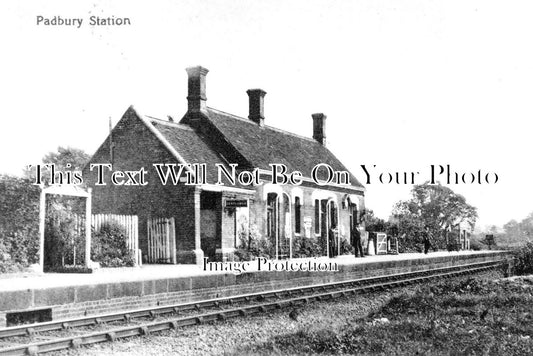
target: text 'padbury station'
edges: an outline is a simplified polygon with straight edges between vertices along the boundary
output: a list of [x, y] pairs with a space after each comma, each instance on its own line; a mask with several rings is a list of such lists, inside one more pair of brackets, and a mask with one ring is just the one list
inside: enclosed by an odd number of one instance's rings
[[[304, 181], [311, 181], [319, 185], [337, 184], [342, 185], [350, 185], [350, 174], [346, 171], [336, 171], [329, 164], [321, 163], [314, 166], [310, 173], [310, 178], [304, 177], [300, 171], [289, 172], [287, 167], [282, 164], [270, 164], [271, 170], [263, 170], [258, 168], [251, 170], [239, 170], [237, 164], [231, 164], [227, 166], [220, 164], [215, 164], [217, 171], [217, 182], [207, 182], [207, 164], [152, 164], [162, 185], [173, 184], [200, 185], [213, 183], [217, 185], [240, 185], [244, 186], [261, 185], [269, 180], [273, 184], [283, 184], [300, 185]], [[496, 184], [500, 178], [497, 173], [478, 170], [474, 172], [454, 172], [449, 165], [431, 165], [429, 179], [424, 180], [432, 184]], [[107, 163], [90, 164], [90, 170], [96, 172], [97, 178], [96, 185], [107, 185], [144, 186], [148, 184], [148, 172], [143, 166], [138, 170], [127, 171], [113, 170], [112, 164]], [[381, 172], [374, 166], [359, 165], [365, 177], [364, 184], [419, 184], [420, 172]], [[75, 185], [84, 184], [81, 171], [62, 171], [57, 169], [54, 164], [35, 165], [35, 179], [34, 184], [40, 185], [46, 177], [49, 184], [54, 185], [70, 184]], [[111, 178], [106, 178], [109, 173]]]

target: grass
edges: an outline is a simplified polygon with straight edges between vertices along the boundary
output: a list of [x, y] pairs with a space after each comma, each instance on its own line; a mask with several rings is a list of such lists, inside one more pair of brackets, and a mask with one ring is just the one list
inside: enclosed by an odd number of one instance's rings
[[292, 333], [275, 336], [263, 344], [249, 345], [234, 351], [238, 354], [326, 354], [421, 355], [533, 355], [533, 283], [525, 279], [504, 280], [494, 281], [487, 279], [464, 278], [421, 287], [394, 297], [380, 309], [363, 319], [357, 319], [348, 324], [336, 325], [334, 321], [315, 328], [300, 329]]

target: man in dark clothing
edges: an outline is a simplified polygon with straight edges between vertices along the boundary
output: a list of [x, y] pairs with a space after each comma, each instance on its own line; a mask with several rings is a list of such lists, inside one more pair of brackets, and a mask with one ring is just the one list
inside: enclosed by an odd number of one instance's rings
[[356, 258], [360, 254], [361, 257], [364, 257], [364, 254], [361, 241], [361, 235], [359, 231], [358, 227], [357, 225], [352, 228], [351, 235], [351, 243], [355, 250], [355, 256]]
[[337, 256], [337, 230], [335, 225], [333, 225], [329, 230], [328, 234], [329, 242], [328, 241], [329, 247], [329, 258]]
[[426, 231], [424, 235], [424, 241], [423, 239], [424, 249], [424, 254], [427, 254], [431, 246], [431, 242], [429, 236], [429, 228], [426, 228]]

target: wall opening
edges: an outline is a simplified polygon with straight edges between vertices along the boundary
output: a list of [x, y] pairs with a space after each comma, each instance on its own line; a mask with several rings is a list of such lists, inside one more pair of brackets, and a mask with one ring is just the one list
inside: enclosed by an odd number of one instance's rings
[[46, 309], [32, 310], [17, 312], [6, 313], [6, 325], [7, 327], [25, 324], [41, 323], [43, 322], [52, 321], [52, 311], [51, 307]]

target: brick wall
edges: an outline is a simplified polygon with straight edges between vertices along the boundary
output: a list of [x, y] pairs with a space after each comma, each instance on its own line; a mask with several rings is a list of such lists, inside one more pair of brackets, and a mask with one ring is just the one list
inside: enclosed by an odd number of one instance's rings
[[[343, 238], [350, 239], [350, 211], [347, 206], [343, 206], [343, 200], [345, 200], [346, 194], [354, 194], [353, 191], [340, 189], [342, 191], [330, 190], [325, 187], [318, 188], [308, 184], [297, 187], [302, 191], [303, 199], [301, 203], [301, 218], [302, 230], [301, 235], [303, 235], [303, 224], [305, 217], [310, 217], [312, 221], [311, 234], [311, 238], [319, 238], [315, 233], [315, 225], [317, 222], [315, 218], [315, 210], [314, 201], [316, 196], [320, 200], [327, 196], [333, 198], [337, 205], [339, 229]], [[260, 186], [257, 190], [255, 197], [251, 204], [250, 211], [250, 223], [256, 225], [263, 236], [266, 236], [266, 200], [262, 198], [266, 195], [264, 186]], [[293, 236], [296, 236], [295, 225], [295, 210], [293, 194], [294, 186], [280, 186], [282, 193], [286, 193], [291, 199], [291, 208], [293, 232]], [[364, 198], [361, 192], [360, 195], [358, 210], [364, 209]], [[320, 191], [322, 194], [315, 194]]]
[[[136, 115], [133, 110], [128, 110], [123, 117], [117, 124], [113, 132], [114, 151], [113, 170], [130, 171], [137, 171], [143, 167], [148, 171], [147, 176], [148, 185], [144, 186], [116, 186], [111, 183], [109, 170], [105, 170], [105, 180], [108, 184], [104, 186], [94, 185], [97, 179], [96, 170], [90, 171], [88, 164], [83, 173], [84, 179], [93, 190], [93, 213], [128, 214], [137, 215], [139, 219], [139, 245], [145, 255], [147, 248], [147, 218], [152, 217], [174, 217], [176, 222], [177, 250], [191, 251], [195, 249], [195, 213], [194, 186], [187, 186], [180, 184], [175, 186], [171, 184], [162, 185], [152, 164], [157, 163], [179, 163]], [[109, 145], [106, 140], [91, 159], [90, 163], [110, 163]], [[181, 254], [182, 258], [179, 262], [193, 263], [193, 256]]]
[[[83, 173], [85, 179], [93, 189], [93, 213], [130, 214], [139, 216], [139, 245], [145, 255], [147, 250], [147, 220], [151, 217], [175, 218], [178, 259], [179, 263], [195, 263], [198, 259], [201, 226], [199, 200], [197, 187], [183, 185], [161, 184], [153, 167], [153, 163], [179, 163], [136, 115], [134, 111], [129, 109], [113, 130], [114, 151], [113, 170], [136, 171], [143, 167], [147, 170], [148, 186], [113, 186], [110, 181], [110, 172], [105, 168], [105, 186], [96, 186], [96, 171], [89, 171], [89, 164]], [[298, 187], [303, 191], [302, 210], [302, 226], [305, 216], [309, 217], [313, 220], [312, 237], [316, 237], [314, 233], [315, 217], [313, 193], [319, 190], [327, 190], [337, 203], [341, 236], [349, 239], [349, 210], [342, 206], [343, 198], [348, 194], [354, 194], [354, 191], [342, 188], [320, 188], [307, 182]], [[235, 247], [235, 213], [231, 210], [223, 209], [219, 200], [217, 217], [218, 221], [216, 240], [204, 243], [210, 250], [213, 246], [223, 254]], [[266, 202], [263, 198], [263, 189], [259, 187], [250, 203], [250, 224], [257, 226], [261, 234], [266, 235]], [[90, 163], [110, 163], [109, 143], [105, 141], [92, 158]], [[292, 222], [294, 235], [294, 200], [292, 196], [293, 186], [283, 186], [282, 191], [288, 194], [291, 199]], [[218, 135], [212, 125], [198, 125], [207, 135]], [[359, 209], [364, 208], [362, 192], [361, 196]], [[230, 148], [221, 145], [220, 149], [226, 152]], [[232, 197], [231, 193], [224, 192], [224, 197]], [[237, 155], [234, 159], [239, 162], [243, 158]]]
[[41, 309], [47, 307], [52, 308], [53, 320], [105, 313], [114, 311], [129, 310], [151, 306], [197, 301], [210, 298], [221, 297], [323, 283], [334, 282], [392, 274], [418, 271], [490, 261], [510, 261], [507, 253], [492, 252], [469, 255], [452, 255], [441, 257], [427, 257], [419, 259], [396, 261], [392, 260], [354, 265], [339, 265], [339, 272], [252, 272], [239, 275], [227, 274], [208, 274], [199, 276], [149, 280], [130, 282], [54, 288], [42, 290], [26, 290], [0, 293], [0, 327], [5, 326], [5, 314], [10, 311]]

